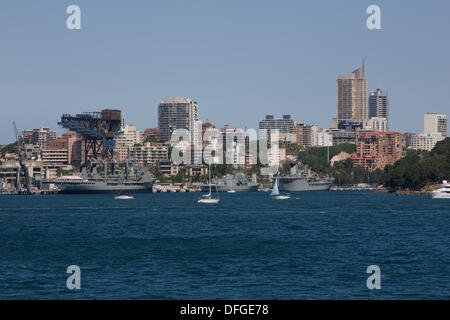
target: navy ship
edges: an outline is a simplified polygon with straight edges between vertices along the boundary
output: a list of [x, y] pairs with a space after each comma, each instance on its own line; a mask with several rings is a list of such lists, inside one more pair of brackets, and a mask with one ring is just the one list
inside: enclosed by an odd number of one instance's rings
[[281, 175], [279, 178], [279, 189], [282, 191], [288, 191], [292, 192], [301, 191], [318, 191], [329, 190], [331, 186], [335, 179], [331, 177], [321, 177], [310, 170], [310, 168], [300, 162], [296, 162], [291, 166], [289, 175]]
[[153, 188], [153, 184], [155, 180], [148, 171], [145, 170], [132, 168], [123, 172], [115, 172], [115, 174], [102, 176], [98, 174], [95, 168], [90, 174], [85, 171], [80, 174], [82, 175], [63, 176], [56, 179], [44, 180], [43, 183], [49, 189], [56, 189], [61, 194], [110, 194], [133, 193], [151, 193]]

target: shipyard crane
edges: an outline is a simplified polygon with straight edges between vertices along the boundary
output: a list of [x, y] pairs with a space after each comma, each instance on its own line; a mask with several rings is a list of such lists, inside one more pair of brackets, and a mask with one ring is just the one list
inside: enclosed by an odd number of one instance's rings
[[21, 170], [24, 173], [26, 181], [26, 188], [28, 192], [31, 191], [31, 179], [28, 168], [27, 167], [25, 161], [26, 161], [26, 157], [23, 146], [23, 138], [19, 133], [16, 126], [15, 122], [13, 122], [13, 125], [15, 133], [17, 143], [18, 147], [18, 152], [19, 162], [20, 168], [18, 169], [16, 183], [18, 191], [21, 187], [20, 178], [20, 174]]

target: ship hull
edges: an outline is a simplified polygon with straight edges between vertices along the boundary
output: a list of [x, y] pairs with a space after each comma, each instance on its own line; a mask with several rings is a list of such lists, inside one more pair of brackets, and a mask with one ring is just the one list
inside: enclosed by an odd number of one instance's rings
[[102, 182], [98, 182], [91, 184], [77, 184], [65, 183], [55, 185], [60, 189], [59, 194], [106, 194], [129, 193], [152, 193], [153, 182], [149, 183], [133, 184], [128, 185], [126, 184], [109, 184]]

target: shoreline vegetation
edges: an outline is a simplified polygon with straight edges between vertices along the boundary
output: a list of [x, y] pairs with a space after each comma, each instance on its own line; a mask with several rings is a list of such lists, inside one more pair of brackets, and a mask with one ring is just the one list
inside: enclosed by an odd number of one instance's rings
[[[410, 149], [406, 151], [406, 156], [398, 161], [393, 165], [388, 165], [382, 170], [378, 169], [371, 172], [361, 168], [353, 167], [351, 159], [337, 162], [332, 167], [327, 161], [327, 147], [314, 147], [307, 150], [299, 152], [298, 158], [306, 164], [310, 166], [312, 170], [322, 174], [328, 174], [336, 178], [335, 184], [339, 186], [355, 185], [359, 183], [376, 183], [380, 186], [374, 191], [377, 193], [386, 193], [420, 195], [426, 194], [436, 189], [440, 188], [443, 180], [450, 180], [450, 138], [446, 138], [436, 144], [432, 151], [420, 151]], [[341, 152], [346, 152], [350, 154], [355, 152], [355, 145], [344, 144], [335, 146], [329, 148], [329, 153], [330, 159], [335, 155]]]
[[387, 188], [383, 187], [377, 188], [374, 192], [374, 193], [381, 194], [385, 194], [406, 195], [427, 195], [431, 192], [440, 188], [444, 185], [440, 184], [434, 184], [425, 187], [420, 190], [400, 190], [392, 191]]
[[443, 180], [450, 180], [450, 137], [438, 142], [430, 152], [424, 151], [408, 150], [405, 158], [402, 158], [393, 165], [387, 165], [381, 173], [380, 179], [380, 183], [392, 193], [407, 194], [425, 194], [440, 187]]

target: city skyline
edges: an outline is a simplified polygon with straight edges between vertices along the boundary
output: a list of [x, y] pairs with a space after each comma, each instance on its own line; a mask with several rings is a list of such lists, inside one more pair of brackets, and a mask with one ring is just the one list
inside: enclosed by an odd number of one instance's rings
[[[65, 28], [67, 2], [56, 4], [26, 4], [6, 3], [0, 15], [0, 27], [8, 32], [4, 34], [4, 57], [0, 82], [3, 89], [0, 97], [4, 113], [0, 120], [0, 145], [15, 141], [11, 122], [15, 121], [21, 130], [44, 127], [64, 131], [56, 125], [61, 114], [97, 110], [108, 107], [122, 109], [127, 122], [143, 129], [157, 126], [157, 106], [162, 99], [173, 96], [192, 97], [199, 103], [199, 120], [213, 122], [218, 128], [223, 126], [256, 128], [266, 114], [290, 114], [294, 119], [326, 128], [331, 128], [331, 118], [335, 116], [335, 81], [337, 76], [357, 68], [364, 56], [369, 92], [380, 88], [389, 92], [390, 112], [390, 129], [403, 132], [422, 132], [423, 113], [448, 113], [445, 90], [449, 85], [449, 66], [446, 62], [450, 44], [437, 39], [445, 37], [445, 14], [448, 3], [443, 1], [439, 8], [417, 3], [405, 5], [377, 0], [382, 10], [382, 30], [368, 30], [365, 25], [367, 1], [353, 1], [347, 4], [345, 13], [332, 1], [326, 5], [297, 3], [285, 0], [282, 4], [259, 2], [222, 4], [203, 2], [185, 4], [177, 2], [177, 12], [169, 4], [143, 4], [139, 8], [120, 4], [100, 5], [78, 0], [83, 14], [82, 30], [70, 31]], [[179, 20], [186, 12], [192, 16], [192, 22], [182, 28]], [[176, 22], [169, 27], [163, 23], [170, 15]]]

